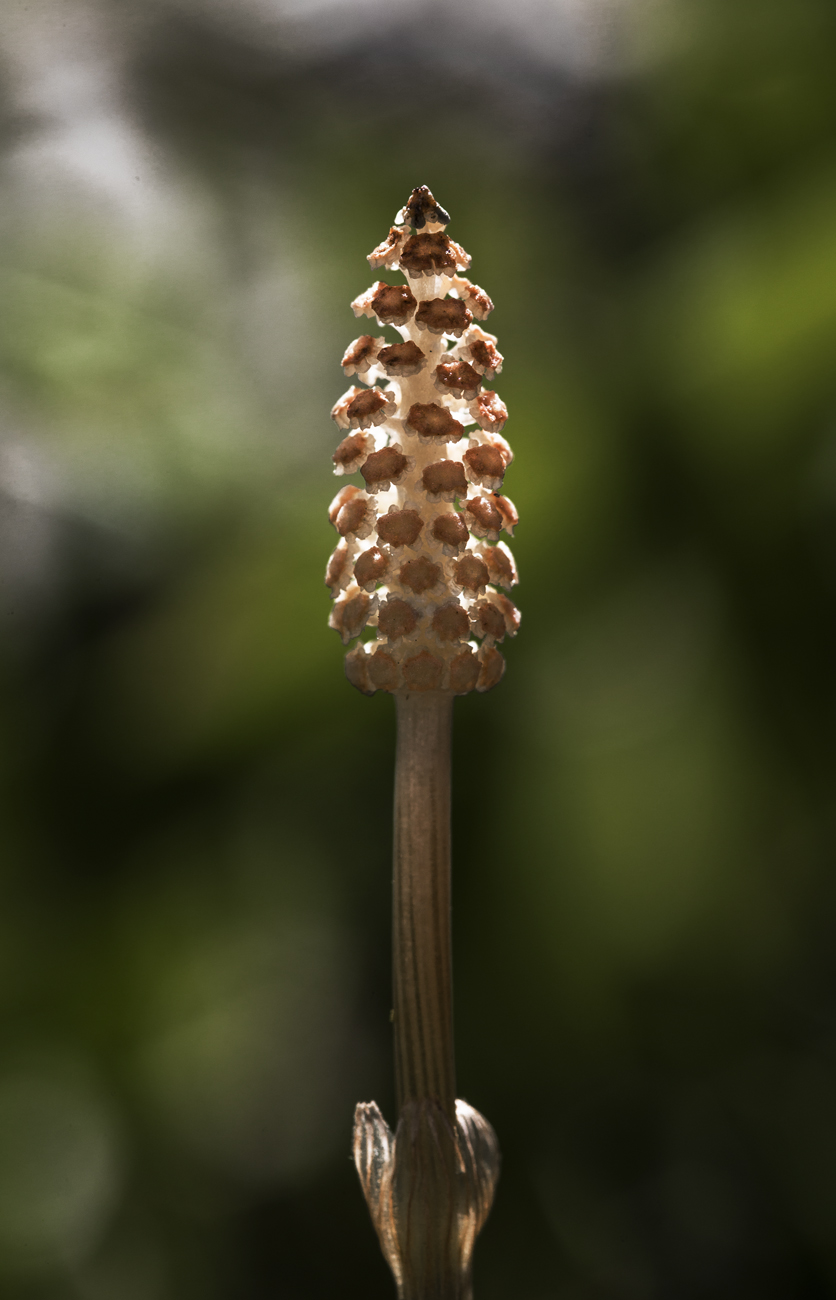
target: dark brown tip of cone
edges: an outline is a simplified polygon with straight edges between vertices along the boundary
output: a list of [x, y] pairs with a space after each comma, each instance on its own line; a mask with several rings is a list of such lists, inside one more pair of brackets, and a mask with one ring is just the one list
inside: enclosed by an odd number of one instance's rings
[[422, 229], [428, 221], [435, 224], [448, 224], [450, 220], [449, 214], [437, 203], [428, 187], [424, 185], [415, 188], [403, 209], [404, 219], [418, 229]]

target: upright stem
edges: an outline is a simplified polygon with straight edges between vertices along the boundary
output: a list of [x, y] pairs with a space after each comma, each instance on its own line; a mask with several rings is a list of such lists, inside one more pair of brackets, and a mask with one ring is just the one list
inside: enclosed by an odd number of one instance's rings
[[399, 1300], [472, 1300], [471, 1265], [474, 1241], [490, 1209], [499, 1169], [499, 1151], [492, 1128], [480, 1114], [455, 1097], [452, 1013], [450, 849], [450, 767], [453, 693], [397, 693], [397, 734], [394, 835], [394, 1024], [398, 1115], [394, 1135], [375, 1103], [360, 1103], [355, 1113], [354, 1158], [379, 1239], [396, 1281]]
[[455, 1082], [452, 1008], [450, 804], [450, 767], [453, 694], [445, 692], [397, 695], [397, 739], [394, 814], [393, 969], [396, 1089], [399, 1113], [406, 1102], [433, 1099], [439, 1103], [452, 1122], [455, 1118]]

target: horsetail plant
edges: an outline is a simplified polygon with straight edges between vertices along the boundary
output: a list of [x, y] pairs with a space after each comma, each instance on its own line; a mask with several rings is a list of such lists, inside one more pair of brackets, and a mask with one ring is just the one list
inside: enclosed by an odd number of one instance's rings
[[480, 327], [493, 305], [487, 294], [464, 276], [471, 258], [445, 234], [449, 218], [424, 185], [414, 190], [383, 243], [368, 256], [372, 268], [403, 271], [407, 284], [377, 282], [351, 305], [356, 315], [396, 329], [400, 342], [364, 333], [348, 347], [342, 362], [346, 376], [359, 379], [333, 407], [332, 417], [346, 434], [332, 457], [337, 475], [361, 474], [364, 485], [347, 484], [336, 495], [328, 513], [340, 537], [325, 574], [334, 600], [330, 623], [352, 647], [345, 658], [347, 679], [364, 694], [385, 691], [395, 695], [397, 716], [394, 828], [393, 955], [395, 1064], [398, 1119], [394, 1136], [374, 1102], [356, 1106], [353, 1155], [371, 1216], [401, 1300], [470, 1300], [473, 1243], [489, 1212], [499, 1171], [499, 1151], [493, 1129], [477, 1111], [455, 1096], [450, 925], [450, 758], [453, 698], [493, 687], [501, 678], [505, 663], [495, 644], [518, 630], [519, 613], [504, 592], [518, 581], [514, 559], [498, 534], [512, 534], [518, 516], [512, 503], [498, 492], [513, 453], [501, 434], [508, 412], [495, 392], [483, 388], [503, 367], [495, 338]]

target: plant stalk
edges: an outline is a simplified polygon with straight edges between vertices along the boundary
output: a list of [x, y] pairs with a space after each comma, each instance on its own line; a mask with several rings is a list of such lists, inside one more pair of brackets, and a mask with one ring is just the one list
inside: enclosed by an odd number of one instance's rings
[[355, 1113], [354, 1158], [375, 1227], [396, 1281], [399, 1300], [472, 1300], [471, 1267], [474, 1242], [490, 1209], [499, 1170], [499, 1152], [495, 1136], [488, 1122], [463, 1100], [456, 1101], [452, 1001], [450, 801], [453, 692], [397, 693], [397, 736], [395, 782], [393, 928], [394, 1037], [398, 1120], [393, 1134], [375, 1103], [360, 1103]]
[[447, 691], [397, 695], [397, 733], [394, 815], [393, 963], [395, 1063], [398, 1112], [410, 1101], [435, 1100], [453, 1123], [455, 1119], [455, 1080], [452, 997], [450, 808], [453, 695]]

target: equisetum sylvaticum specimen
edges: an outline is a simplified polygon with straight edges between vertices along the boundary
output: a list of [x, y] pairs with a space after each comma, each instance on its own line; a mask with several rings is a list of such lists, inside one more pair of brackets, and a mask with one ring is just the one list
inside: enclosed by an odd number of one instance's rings
[[364, 333], [346, 350], [342, 367], [353, 383], [331, 412], [345, 436], [332, 457], [337, 475], [360, 475], [364, 485], [345, 484], [331, 503], [330, 518], [340, 537], [325, 574], [334, 600], [330, 623], [352, 647], [345, 658], [348, 680], [363, 693], [388, 692], [395, 696], [398, 728], [395, 783], [393, 944], [395, 1065], [398, 1119], [394, 1135], [374, 1102], [357, 1105], [353, 1155], [372, 1218], [402, 1300], [469, 1300], [473, 1243], [492, 1205], [500, 1154], [492, 1128], [476, 1110], [455, 1096], [450, 929], [450, 754], [453, 698], [473, 690], [486, 691], [500, 681], [505, 663], [495, 644], [518, 630], [519, 612], [503, 590], [517, 583], [515, 562], [499, 533], [512, 534], [518, 514], [499, 489], [513, 453], [501, 434], [508, 411], [489, 385], [503, 365], [494, 338], [480, 326], [493, 307], [488, 295], [464, 276], [471, 258], [445, 232], [448, 216], [425, 186], [415, 189], [386, 238], [367, 258], [375, 270], [402, 271], [407, 283], [377, 282], [351, 304], [355, 314], [396, 330], [400, 341]]

